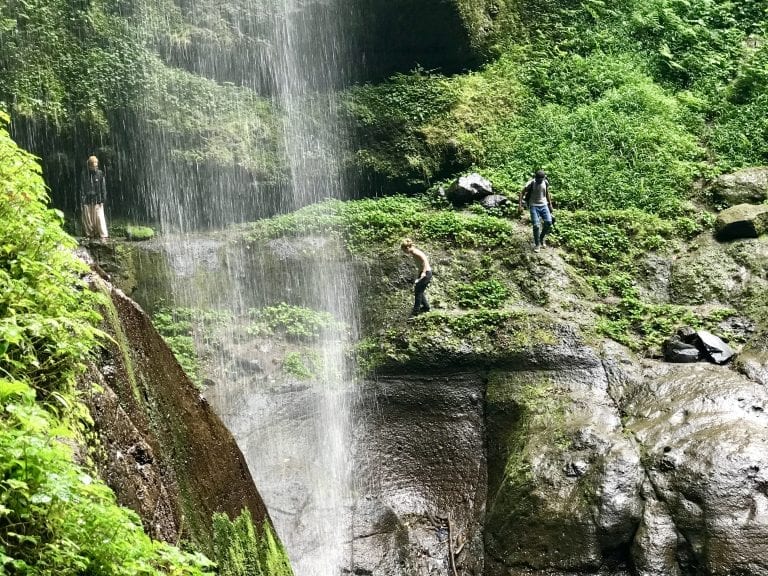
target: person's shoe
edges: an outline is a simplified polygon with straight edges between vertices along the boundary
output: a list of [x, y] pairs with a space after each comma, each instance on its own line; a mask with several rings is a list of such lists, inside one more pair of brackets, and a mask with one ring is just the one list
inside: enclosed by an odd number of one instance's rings
[[432, 308], [428, 306], [426, 307], [422, 307], [420, 311], [420, 313], [426, 313], [430, 311], [431, 309]]
[[546, 241], [542, 239], [540, 245], [541, 248], [543, 249], [547, 248], [547, 246]]
[[533, 251], [537, 253], [540, 252], [541, 246], [537, 244], [537, 245], [534, 246]]

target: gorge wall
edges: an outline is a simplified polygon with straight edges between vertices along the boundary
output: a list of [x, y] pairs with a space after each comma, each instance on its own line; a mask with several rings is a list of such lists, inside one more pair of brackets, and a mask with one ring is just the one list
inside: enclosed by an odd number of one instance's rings
[[[349, 570], [362, 575], [458, 574], [497, 576], [606, 574], [655, 576], [706, 574], [765, 574], [768, 540], [766, 478], [766, 364], [764, 332], [746, 329], [742, 353], [731, 367], [704, 363], [677, 365], [638, 356], [622, 346], [594, 335], [594, 306], [577, 275], [554, 248], [543, 256], [527, 256], [527, 225], [514, 224], [508, 251], [522, 250], [507, 280], [521, 290], [499, 313], [447, 308], [451, 285], [483, 263], [472, 250], [427, 244], [435, 266], [432, 313], [407, 323], [411, 264], [398, 256], [397, 245], [373, 247], [350, 257], [361, 292], [365, 331], [376, 342], [363, 353], [374, 367], [361, 381], [355, 398], [353, 448], [356, 494], [350, 513], [352, 548]], [[267, 337], [242, 332], [239, 352], [225, 361], [254, 367], [237, 382], [210, 382], [205, 394], [242, 446], [253, 446], [269, 427], [274, 446], [283, 446], [284, 462], [259, 477], [259, 489], [281, 503], [273, 513], [300, 523], [303, 501], [300, 475], [292, 476], [292, 463], [312, 458], [311, 446], [300, 446], [294, 438], [312, 404], [307, 376], [286, 372], [283, 358], [305, 346], [276, 335]], [[250, 265], [271, 268], [291, 301], [306, 304], [292, 272], [321, 256], [326, 248], [310, 237], [283, 237], [251, 252], [242, 242], [220, 237], [219, 252], [207, 265], [222, 271], [232, 254], [260, 254]], [[661, 299], [681, 297], [670, 278], [687, 276], [707, 232], [680, 253], [664, 271], [656, 270], [647, 277]], [[747, 250], [758, 259], [741, 268], [740, 291], [753, 295], [765, 281], [764, 237], [722, 245], [730, 253]], [[536, 305], [526, 295], [530, 278], [536, 278]], [[733, 281], [710, 270], [708, 285]]]

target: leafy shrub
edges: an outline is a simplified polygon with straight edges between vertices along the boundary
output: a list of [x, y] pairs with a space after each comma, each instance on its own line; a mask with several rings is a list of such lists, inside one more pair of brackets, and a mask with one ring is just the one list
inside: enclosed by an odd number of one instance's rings
[[153, 541], [143, 532], [140, 519], [134, 512], [118, 506], [113, 493], [105, 484], [74, 463], [71, 449], [63, 442], [52, 438], [72, 435], [58, 419], [35, 402], [35, 391], [22, 380], [0, 379], [0, 487], [0, 566], [20, 575], [92, 574], [102, 576], [143, 574], [160, 576], [169, 573], [188, 575], [213, 574], [211, 563], [201, 555], [184, 553], [164, 543]]
[[713, 153], [713, 158], [720, 170], [727, 171], [744, 167], [768, 163], [768, 93], [763, 93], [756, 96], [752, 101], [743, 104], [723, 103], [717, 111], [717, 122], [708, 126], [705, 135]]
[[29, 380], [43, 395], [55, 391], [67, 390], [101, 335], [94, 327], [99, 318], [96, 311], [100, 298], [89, 290], [81, 277], [87, 270], [86, 266], [72, 255], [75, 242], [61, 230], [61, 214], [46, 207], [47, 198], [39, 167], [31, 156], [16, 147], [3, 126], [9, 119], [0, 112], [0, 246], [0, 370], [7, 378]]
[[569, 251], [567, 258], [577, 267], [588, 274], [605, 276], [617, 270], [628, 272], [634, 270], [638, 257], [648, 251], [664, 250], [668, 242], [677, 236], [677, 230], [673, 221], [665, 220], [638, 209], [621, 210], [575, 211], [577, 212], [559, 211], [556, 232], [558, 238]]
[[126, 239], [133, 241], [144, 241], [154, 238], [155, 232], [153, 228], [146, 226], [127, 225], [125, 229]]
[[396, 74], [387, 83], [373, 86], [369, 84], [355, 88], [348, 93], [345, 99], [347, 111], [356, 126], [361, 147], [354, 159], [358, 166], [372, 174], [377, 179], [395, 181], [405, 187], [416, 186], [441, 174], [448, 156], [461, 157], [460, 144], [456, 141], [449, 142], [449, 133], [434, 126], [426, 129], [432, 119], [445, 116], [455, 103], [457, 95], [452, 82], [443, 76], [427, 73], [417, 68], [412, 74]]
[[4, 71], [0, 81], [0, 99], [13, 103], [13, 111], [22, 115], [48, 119], [54, 125], [81, 123], [91, 129], [106, 131], [108, 112], [131, 98], [139, 95], [146, 79], [144, 71], [148, 54], [125, 19], [107, 9], [104, 3], [74, 3], [63, 0], [7, 1], [0, 6], [0, 64]]
[[253, 321], [246, 331], [254, 335], [270, 335], [277, 334], [282, 335], [289, 339], [307, 341], [319, 339], [325, 332], [341, 330], [341, 326], [330, 313], [292, 305], [281, 303], [277, 305], [260, 309], [253, 309], [248, 312]]
[[306, 352], [294, 352], [286, 352], [282, 365], [283, 371], [287, 374], [295, 377], [301, 380], [308, 380], [318, 375], [321, 368], [321, 360], [317, 354]]

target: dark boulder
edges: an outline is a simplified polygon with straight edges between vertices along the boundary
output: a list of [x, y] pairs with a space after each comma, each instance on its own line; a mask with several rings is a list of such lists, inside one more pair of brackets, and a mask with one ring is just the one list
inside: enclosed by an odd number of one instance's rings
[[449, 201], [456, 205], [461, 205], [480, 200], [492, 194], [493, 192], [491, 182], [477, 173], [471, 173], [471, 174], [460, 177], [450, 185], [446, 192], [446, 196]]
[[723, 340], [707, 331], [698, 331], [696, 335], [698, 339], [698, 345], [702, 351], [706, 358], [717, 364], [723, 364], [727, 362], [733, 357], [735, 353]]
[[756, 238], [768, 230], [768, 205], [740, 204], [724, 210], [718, 214], [715, 223], [716, 238], [722, 241], [743, 238]]
[[675, 336], [665, 341], [662, 347], [664, 358], [667, 362], [678, 363], [690, 363], [699, 361], [700, 357], [700, 353], [697, 347], [691, 344], [681, 341], [680, 338]]
[[[720, 338], [707, 331], [702, 330], [698, 331], [693, 331], [689, 326], [678, 330], [678, 340], [682, 340], [681, 345], [688, 345], [697, 349], [702, 359], [708, 360], [717, 364], [723, 364], [729, 361], [736, 353]], [[665, 359], [666, 357], [666, 342], [665, 344]], [[670, 339], [670, 344], [675, 339]]]

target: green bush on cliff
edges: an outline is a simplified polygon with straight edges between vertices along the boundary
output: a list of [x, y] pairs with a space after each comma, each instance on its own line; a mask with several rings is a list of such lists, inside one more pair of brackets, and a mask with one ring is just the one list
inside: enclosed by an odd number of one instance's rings
[[106, 130], [109, 111], [138, 95], [147, 80], [144, 71], [147, 54], [128, 22], [106, 2], [71, 2], [64, 0], [11, 0], [0, 5], [0, 68], [4, 71], [0, 78], [0, 100], [7, 99], [16, 114], [48, 120], [52, 125], [79, 124], [93, 130]]
[[99, 298], [81, 278], [88, 268], [73, 256], [74, 241], [62, 231], [60, 215], [47, 208], [45, 189], [36, 160], [16, 146], [5, 128], [9, 118], [0, 112], [0, 308], [0, 450], [0, 572], [23, 575], [93, 574], [97, 575], [162, 574], [198, 575], [209, 573], [210, 563], [203, 556], [187, 554], [165, 544], [152, 541], [144, 532], [136, 514], [117, 505], [112, 491], [85, 466], [76, 462], [71, 445], [80, 442], [88, 423], [87, 410], [78, 400], [74, 384], [102, 335], [95, 328]]

